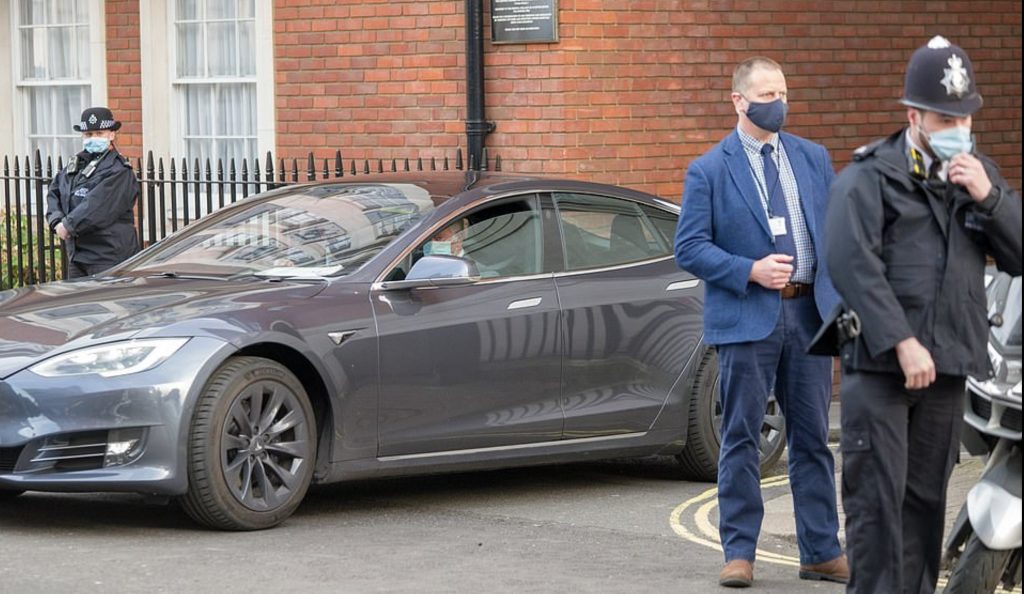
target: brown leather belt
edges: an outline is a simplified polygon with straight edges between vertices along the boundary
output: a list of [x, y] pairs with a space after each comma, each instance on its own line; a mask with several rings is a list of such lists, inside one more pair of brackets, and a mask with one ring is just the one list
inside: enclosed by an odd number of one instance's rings
[[780, 290], [781, 298], [784, 299], [789, 299], [807, 296], [813, 294], [813, 284], [803, 283], [788, 283]]

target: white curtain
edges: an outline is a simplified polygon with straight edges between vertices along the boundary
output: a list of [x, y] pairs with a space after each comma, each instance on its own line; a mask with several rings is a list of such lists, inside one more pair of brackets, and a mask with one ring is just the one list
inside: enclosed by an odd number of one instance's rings
[[77, 122], [82, 110], [89, 106], [91, 94], [88, 0], [18, 0], [18, 29], [19, 51], [21, 56], [18, 87], [26, 110], [25, 119], [28, 125], [29, 148], [32, 152], [39, 150], [43, 157], [69, 156], [81, 150], [79, 135], [71, 127]]
[[219, 158], [226, 171], [232, 158], [240, 169], [242, 159], [251, 159], [256, 156], [255, 12], [253, 0], [176, 0], [177, 76], [176, 87], [183, 124], [183, 136], [190, 169], [198, 158], [203, 169], [207, 159], [211, 159], [211, 167], [214, 172]]

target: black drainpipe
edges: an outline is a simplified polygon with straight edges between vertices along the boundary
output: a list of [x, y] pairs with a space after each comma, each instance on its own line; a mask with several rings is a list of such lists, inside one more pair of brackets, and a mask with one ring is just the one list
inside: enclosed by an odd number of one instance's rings
[[485, 136], [494, 130], [495, 126], [493, 122], [487, 122], [484, 118], [483, 51], [483, 15], [482, 0], [466, 0], [465, 5], [466, 31], [466, 87], [467, 99], [466, 124], [468, 155], [468, 169], [473, 170], [486, 169], [486, 163], [482, 162]]

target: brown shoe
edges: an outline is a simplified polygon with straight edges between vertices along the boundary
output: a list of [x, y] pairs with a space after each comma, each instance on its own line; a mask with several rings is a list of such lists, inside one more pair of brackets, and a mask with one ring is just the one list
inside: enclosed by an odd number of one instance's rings
[[727, 563], [721, 571], [719, 582], [721, 586], [738, 588], [743, 587], [750, 587], [753, 582], [753, 570], [751, 562], [743, 559], [735, 559]]
[[816, 580], [840, 583], [848, 583], [850, 572], [847, 560], [845, 555], [841, 555], [829, 561], [811, 565], [801, 565], [799, 571], [799, 578], [806, 580]]

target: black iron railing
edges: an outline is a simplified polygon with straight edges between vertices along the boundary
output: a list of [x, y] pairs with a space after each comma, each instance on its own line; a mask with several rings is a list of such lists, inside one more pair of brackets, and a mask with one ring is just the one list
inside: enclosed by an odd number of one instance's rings
[[[137, 159], [134, 168], [141, 189], [135, 211], [141, 246], [145, 248], [186, 225], [226, 205], [264, 191], [292, 184], [376, 173], [394, 172], [464, 170], [463, 152], [460, 148], [453, 156], [406, 159], [343, 159], [339, 150], [333, 158], [317, 158], [311, 153], [304, 159], [274, 159], [269, 151], [262, 161], [258, 159], [224, 162], [155, 158], [149, 151], [143, 168], [142, 159]], [[48, 187], [55, 174], [63, 168], [63, 160], [44, 159], [38, 152], [32, 157], [4, 157], [1, 179], [3, 198], [0, 208], [0, 289], [62, 279], [66, 268], [66, 255], [58, 238], [49, 231], [44, 219]], [[481, 168], [469, 162], [469, 169], [502, 169], [500, 156], [489, 162], [485, 149]]]

